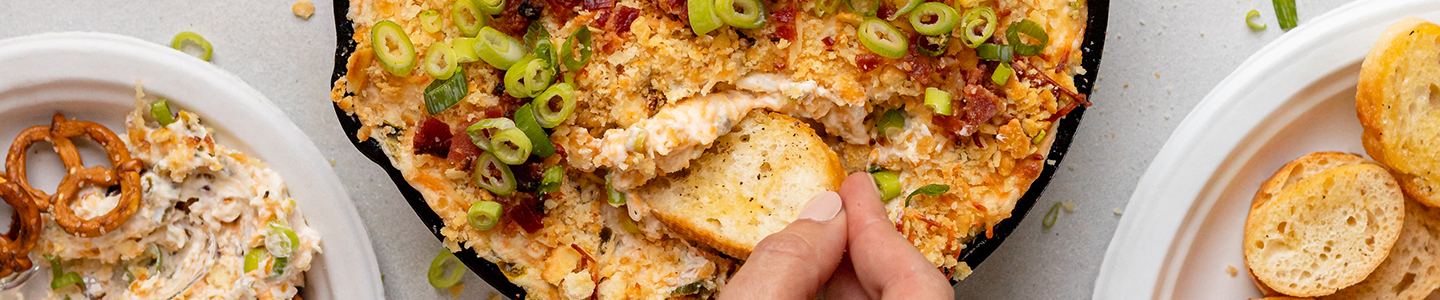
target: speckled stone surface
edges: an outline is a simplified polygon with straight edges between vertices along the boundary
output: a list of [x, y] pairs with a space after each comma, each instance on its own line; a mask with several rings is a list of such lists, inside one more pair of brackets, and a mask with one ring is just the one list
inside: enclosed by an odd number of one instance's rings
[[[1070, 151], [1033, 213], [1001, 247], [955, 290], [959, 299], [1088, 299], [1105, 251], [1120, 217], [1115, 211], [1125, 205], [1139, 177], [1172, 130], [1204, 95], [1250, 54], [1283, 33], [1274, 22], [1270, 1], [1112, 0], [1105, 50], [1097, 87]], [[425, 280], [425, 270], [440, 246], [407, 205], [383, 171], [356, 151], [341, 131], [328, 99], [335, 41], [332, 4], [317, 0], [316, 13], [308, 22], [290, 14], [291, 0], [230, 1], [164, 0], [130, 1], [4, 0], [0, 2], [0, 38], [55, 31], [97, 31], [119, 33], [165, 44], [179, 31], [194, 31], [204, 35], [215, 45], [215, 64], [241, 77], [280, 106], [330, 159], [365, 221], [378, 258], [387, 297], [401, 299], [459, 298], [488, 298], [490, 290], [477, 276], [467, 274], [461, 294], [431, 288]], [[1345, 0], [1298, 0], [1300, 23], [1341, 5]], [[1054, 227], [1046, 230], [1040, 224], [1045, 210], [1056, 202], [1072, 202], [1076, 209], [1060, 215]], [[1271, 28], [1255, 33], [1244, 25], [1244, 14], [1257, 8]]]

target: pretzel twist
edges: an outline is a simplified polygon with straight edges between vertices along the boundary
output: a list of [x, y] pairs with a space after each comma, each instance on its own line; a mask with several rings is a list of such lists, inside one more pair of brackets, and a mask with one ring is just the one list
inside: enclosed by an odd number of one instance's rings
[[0, 173], [0, 197], [12, 207], [12, 224], [8, 232], [0, 236], [0, 277], [8, 277], [14, 274], [28, 270], [33, 266], [29, 254], [39, 239], [42, 228], [40, 212], [35, 205], [31, 197], [16, 184], [3, 179], [4, 175]]
[[[8, 177], [29, 198], [36, 209], [50, 212], [55, 218], [57, 225], [70, 234], [82, 237], [95, 237], [115, 229], [124, 223], [138, 209], [140, 202], [140, 161], [132, 158], [123, 141], [113, 132], [102, 125], [93, 122], [68, 119], [58, 113], [53, 116], [51, 126], [34, 126], [22, 131], [10, 148], [6, 158]], [[66, 173], [53, 196], [35, 188], [28, 182], [26, 172], [26, 150], [36, 142], [48, 141], [62, 160]], [[119, 186], [121, 196], [116, 206], [108, 212], [91, 219], [79, 217], [70, 206], [77, 199], [79, 190], [86, 186], [108, 188]], [[86, 136], [104, 149], [113, 168], [86, 167], [71, 138]]]

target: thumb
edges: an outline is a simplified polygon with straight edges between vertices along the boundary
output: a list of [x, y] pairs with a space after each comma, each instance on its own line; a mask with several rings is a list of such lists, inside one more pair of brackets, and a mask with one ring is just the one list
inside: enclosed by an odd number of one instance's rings
[[759, 242], [740, 269], [721, 292], [719, 299], [810, 299], [830, 277], [838, 265], [845, 251], [847, 231], [846, 218], [840, 196], [834, 192], [825, 191], [817, 195], [805, 205], [796, 221]]

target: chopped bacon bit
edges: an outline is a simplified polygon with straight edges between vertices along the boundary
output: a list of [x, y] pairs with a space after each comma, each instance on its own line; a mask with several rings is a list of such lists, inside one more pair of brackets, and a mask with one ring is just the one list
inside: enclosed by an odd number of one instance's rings
[[623, 35], [629, 32], [632, 24], [639, 16], [640, 12], [638, 9], [626, 6], [621, 6], [614, 9], [616, 12], [614, 13], [615, 17], [615, 23], [613, 23], [614, 29], [616, 33]]
[[882, 61], [882, 58], [874, 54], [870, 53], [864, 53], [856, 56], [856, 63], [859, 68], [863, 71], [869, 71], [879, 67], [879, 65]]
[[566, 156], [566, 151], [562, 145], [558, 143], [554, 143], [553, 145], [555, 149], [555, 155], [559, 155], [562, 161], [563, 161]]
[[682, 21], [688, 22], [688, 4], [686, 0], [665, 0], [659, 2], [659, 6], [666, 12], [677, 17]]
[[876, 13], [876, 17], [883, 19], [888, 19], [895, 14], [898, 8], [892, 6], [888, 4], [882, 4], [878, 9]]
[[833, 47], [835, 43], [835, 41], [832, 36], [827, 36], [821, 39], [821, 40], [824, 45], [825, 45], [827, 50], [833, 50]]
[[788, 40], [793, 40], [796, 36], [796, 30], [793, 22], [795, 18], [796, 10], [793, 5], [781, 5], [780, 7], [773, 10], [770, 15], [770, 20], [775, 21], [776, 25], [774, 32], [772, 34], [772, 38]]
[[542, 179], [544, 171], [546, 167], [538, 161], [533, 161], [511, 167], [516, 181], [518, 191], [525, 192], [532, 192], [537, 190]]
[[464, 170], [468, 170], [476, 157], [482, 153], [483, 151], [474, 145], [468, 134], [463, 129], [453, 134], [450, 143], [450, 149], [447, 157], [455, 168]]
[[514, 37], [522, 36], [529, 25], [531, 21], [520, 14], [521, 1], [506, 1], [506, 5], [501, 14], [490, 21], [487, 25], [507, 34]]
[[427, 154], [443, 158], [448, 155], [452, 133], [449, 125], [435, 118], [431, 117], [425, 120], [417, 130], [413, 142], [413, 152], [416, 154]]
[[607, 7], [605, 9], [601, 10], [596, 14], [593, 22], [592, 23], [593, 27], [609, 30], [608, 25], [612, 10]]
[[545, 3], [548, 11], [564, 24], [574, 17], [575, 13], [574, 7], [579, 5], [578, 0], [546, 0]]
[[534, 233], [544, 228], [542, 220], [545, 214], [543, 203], [535, 196], [529, 193], [518, 192], [508, 198], [511, 205], [507, 207], [506, 215], [517, 225], [528, 233]]
[[[962, 118], [970, 129], [970, 133], [973, 133], [978, 126], [986, 123], [997, 114], [996, 98], [986, 90], [984, 93], [968, 94], [964, 102], [963, 112]], [[967, 86], [966, 90], [972, 90], [972, 88]], [[974, 89], [983, 91], [985, 89]]]
[[795, 28], [793, 24], [785, 23], [778, 23], [775, 28], [774, 32], [772, 34], [772, 38], [777, 39], [790, 40], [794, 40], [797, 34]]
[[938, 60], [932, 57], [916, 53], [912, 51], [902, 60], [909, 65], [908, 73], [912, 79], [924, 86], [930, 86], [937, 74], [938, 68]]
[[605, 10], [607, 11], [614, 6], [614, 0], [582, 0], [581, 3], [583, 9], [591, 11], [600, 10]]

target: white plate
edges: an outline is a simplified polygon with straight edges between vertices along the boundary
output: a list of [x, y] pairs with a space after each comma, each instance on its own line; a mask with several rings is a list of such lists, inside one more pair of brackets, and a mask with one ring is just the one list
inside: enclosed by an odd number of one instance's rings
[[[384, 296], [377, 264], [363, 223], [328, 161], [307, 137], [268, 99], [236, 77], [208, 63], [169, 48], [133, 38], [101, 33], [61, 33], [29, 36], [0, 41], [0, 140], [7, 144], [20, 130], [31, 125], [48, 124], [49, 116], [58, 111], [70, 117], [97, 121], [122, 134], [124, 117], [133, 109], [135, 84], [141, 83], [148, 94], [168, 98], [179, 107], [197, 113], [207, 125], [216, 129], [218, 142], [260, 158], [281, 174], [311, 225], [321, 233], [322, 252], [307, 274], [304, 299], [378, 299]], [[36, 167], [30, 176], [38, 186], [54, 186], [61, 174], [61, 169]], [[55, 157], [42, 152], [29, 162], [29, 166], [60, 165]], [[87, 161], [104, 161], [98, 153], [88, 153]], [[48, 280], [41, 274], [37, 280]]]
[[[1353, 101], [1361, 62], [1384, 28], [1408, 15], [1440, 22], [1440, 0], [1402, 0], [1394, 1], [1358, 1], [1307, 21], [1256, 53], [1214, 89], [1177, 128], [1138, 183], [1102, 264], [1093, 295], [1095, 299], [1242, 299], [1259, 295], [1242, 263], [1241, 233], [1250, 200], [1262, 181], [1287, 161], [1309, 152], [1327, 150], [1363, 153]], [[1232, 266], [1239, 272], [1233, 277], [1226, 270]]]

